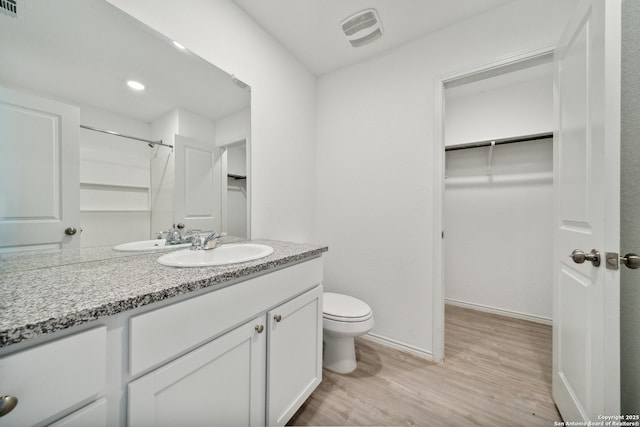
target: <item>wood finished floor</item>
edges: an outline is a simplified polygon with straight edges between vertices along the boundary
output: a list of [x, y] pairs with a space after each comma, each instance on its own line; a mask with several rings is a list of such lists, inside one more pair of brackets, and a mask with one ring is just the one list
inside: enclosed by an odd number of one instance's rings
[[561, 418], [551, 398], [551, 327], [535, 323], [447, 305], [445, 311], [445, 362], [437, 364], [385, 347], [364, 339], [356, 339], [356, 352], [358, 367], [352, 374], [342, 375], [324, 370], [322, 383], [289, 422], [289, 425], [334, 426], [397, 426], [406, 425], [429, 426], [551, 426]]

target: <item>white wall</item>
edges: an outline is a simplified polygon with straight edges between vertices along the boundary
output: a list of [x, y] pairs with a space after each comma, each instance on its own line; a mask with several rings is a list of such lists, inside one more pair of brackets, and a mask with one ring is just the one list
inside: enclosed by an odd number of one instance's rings
[[113, 4], [155, 29], [182, 44], [203, 58], [242, 80], [251, 86], [251, 152], [252, 196], [251, 229], [253, 238], [271, 238], [303, 242], [315, 241], [315, 158], [314, 153], [315, 131], [315, 100], [316, 78], [306, 68], [230, 0], [191, 0], [186, 7], [177, 8], [174, 0], [108, 0]]
[[552, 251], [552, 204], [553, 176], [552, 141], [548, 139], [523, 143], [497, 146], [494, 151], [491, 176], [486, 176], [488, 148], [478, 148], [447, 152], [447, 177], [445, 184], [444, 227], [445, 231], [445, 298], [450, 302], [551, 324], [552, 312], [552, 265], [550, 255]]
[[549, 63], [480, 81], [446, 89], [445, 122], [445, 145], [453, 145], [471, 142], [550, 132], [553, 131], [553, 98], [552, 94], [553, 72], [551, 61]]
[[[150, 239], [150, 162], [151, 150], [148, 145], [142, 142], [88, 130], [80, 129], [80, 207], [81, 245], [85, 247], [111, 245], [132, 241]], [[151, 129], [148, 123], [88, 106], [81, 106], [81, 124], [147, 139], [151, 139]]]
[[[151, 202], [152, 214], [151, 225], [152, 239], [156, 233], [169, 230], [174, 223], [173, 210], [174, 206], [175, 172], [174, 150], [167, 147], [157, 146], [152, 149], [151, 168]], [[175, 146], [175, 136], [179, 130], [179, 115], [176, 109], [155, 120], [151, 125], [153, 140], [162, 140], [164, 144]]]
[[372, 60], [351, 66], [321, 77], [318, 82], [317, 171], [318, 236], [331, 247], [326, 256], [325, 285], [327, 290], [344, 292], [363, 299], [371, 305], [376, 317], [375, 334], [429, 355], [432, 349], [432, 328], [433, 254], [440, 237], [434, 234], [434, 144], [434, 80], [441, 76], [464, 71], [508, 56], [551, 46], [558, 40], [573, 2], [541, 1], [517, 1], [470, 20], [410, 43]]
[[216, 144], [219, 146], [223, 146], [243, 140], [247, 140], [250, 138], [251, 130], [251, 113], [250, 109], [245, 109], [223, 118], [216, 121]]

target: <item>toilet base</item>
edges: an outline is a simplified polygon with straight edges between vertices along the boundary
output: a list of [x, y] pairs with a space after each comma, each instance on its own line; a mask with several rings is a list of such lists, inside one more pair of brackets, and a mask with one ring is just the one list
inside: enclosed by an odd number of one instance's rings
[[348, 336], [342, 336], [338, 337], [330, 335], [325, 332], [323, 342], [324, 340], [324, 346], [323, 367], [334, 372], [342, 374], [347, 374], [354, 371], [357, 366], [355, 351], [354, 337]]

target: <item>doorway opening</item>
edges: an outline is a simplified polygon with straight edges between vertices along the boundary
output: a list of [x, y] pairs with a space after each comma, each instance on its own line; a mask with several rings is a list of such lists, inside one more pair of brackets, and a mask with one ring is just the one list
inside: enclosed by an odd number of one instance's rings
[[221, 200], [221, 211], [222, 229], [228, 234], [236, 237], [247, 238], [250, 236], [249, 205], [249, 187], [247, 145], [247, 141], [244, 139], [226, 145], [221, 148], [221, 170], [223, 181]]
[[445, 356], [445, 306], [480, 311], [532, 321], [548, 325], [552, 324], [552, 261], [553, 145], [553, 87], [552, 48], [440, 79], [436, 85], [436, 127], [439, 131], [436, 137], [436, 206], [442, 207], [436, 214], [436, 234], [442, 234], [442, 244], [437, 248], [434, 284], [434, 360], [443, 360]]

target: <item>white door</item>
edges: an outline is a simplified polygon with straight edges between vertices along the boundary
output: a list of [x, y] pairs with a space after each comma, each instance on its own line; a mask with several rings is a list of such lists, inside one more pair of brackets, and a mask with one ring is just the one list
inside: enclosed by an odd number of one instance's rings
[[220, 231], [220, 204], [221, 182], [219, 160], [219, 148], [212, 143], [206, 143], [190, 139], [179, 135], [175, 135], [175, 184], [174, 219], [175, 223], [184, 223], [187, 229], [199, 229], [203, 231]]
[[128, 425], [132, 427], [143, 426], [260, 426], [265, 424], [266, 335], [264, 325], [264, 315], [233, 330], [205, 345], [129, 384]]
[[267, 314], [269, 335], [268, 340], [269, 355], [268, 360], [268, 396], [267, 419], [270, 426], [285, 425], [320, 383], [322, 378], [322, 286], [318, 286], [306, 293], [278, 307]]
[[[598, 421], [598, 416], [619, 414], [620, 407], [619, 322], [619, 270], [607, 269], [606, 252], [619, 252], [620, 84], [620, 0], [583, 0], [562, 37], [555, 55], [556, 128], [554, 153], [555, 187], [553, 358], [553, 395], [564, 421], [589, 420]], [[588, 261], [578, 264], [569, 256], [576, 248], [587, 253], [594, 249], [600, 252], [601, 263], [598, 267]]]
[[[79, 205], [79, 108], [62, 103], [0, 87], [0, 251], [71, 247], [80, 247]], [[76, 234], [66, 234], [65, 229], [76, 229]]]

